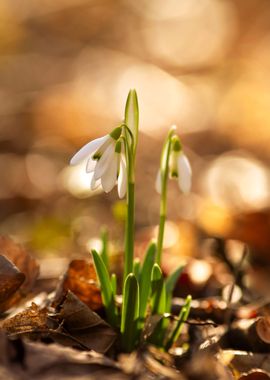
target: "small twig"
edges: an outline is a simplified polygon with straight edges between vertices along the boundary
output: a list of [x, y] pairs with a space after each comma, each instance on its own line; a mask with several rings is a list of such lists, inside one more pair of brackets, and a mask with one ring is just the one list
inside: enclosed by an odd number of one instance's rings
[[184, 322], [187, 324], [193, 326], [193, 325], [196, 326], [209, 326], [218, 327], [218, 324], [213, 321], [193, 321], [195, 320], [189, 321], [188, 320]]
[[239, 261], [235, 268], [234, 273], [234, 281], [231, 286], [228, 296], [227, 303], [227, 314], [225, 319], [225, 323], [228, 327], [229, 328], [231, 324], [231, 317], [232, 311], [231, 307], [233, 294], [235, 287], [239, 279], [240, 275], [240, 271], [248, 253], [248, 247], [249, 246], [245, 245], [243, 251], [243, 252]]

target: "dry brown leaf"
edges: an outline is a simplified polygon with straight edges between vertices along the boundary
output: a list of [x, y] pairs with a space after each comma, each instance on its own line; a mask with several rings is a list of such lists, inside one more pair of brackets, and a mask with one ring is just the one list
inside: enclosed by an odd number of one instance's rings
[[32, 303], [32, 305], [28, 308], [12, 317], [7, 319], [2, 322], [1, 326], [6, 332], [10, 336], [15, 336], [23, 334], [24, 335], [30, 335], [36, 332], [40, 333], [48, 331], [47, 322], [47, 314], [48, 312], [46, 308], [40, 309], [36, 304]]
[[8, 237], [0, 236], [0, 254], [4, 255], [7, 259], [13, 263], [24, 275], [25, 279], [23, 283], [18, 290], [12, 297], [8, 298], [5, 302], [1, 304], [0, 311], [5, 311], [16, 303], [29, 292], [32, 288], [38, 276], [39, 272], [39, 267], [35, 259], [31, 257], [21, 245], [17, 244], [12, 240]]
[[69, 291], [60, 307], [60, 312], [53, 317], [58, 319], [60, 327], [57, 332], [61, 332], [66, 333], [75, 339], [83, 348], [90, 350], [94, 350], [101, 353], [105, 353], [114, 344], [116, 337], [116, 332], [98, 315], [76, 297], [73, 293]]
[[85, 260], [72, 260], [58, 288], [56, 298], [60, 299], [64, 293], [68, 290], [72, 291], [79, 299], [87, 305], [93, 310], [97, 310], [101, 308], [103, 304], [102, 303], [101, 295], [99, 287], [97, 285], [97, 279], [95, 271], [93, 264], [88, 262]]
[[0, 255], [0, 312], [5, 310], [5, 305], [25, 280], [25, 275], [19, 271], [17, 267], [10, 262], [5, 256]]
[[258, 335], [262, 341], [266, 343], [270, 343], [270, 318], [269, 316], [265, 316], [258, 319], [256, 323], [256, 330]]
[[248, 373], [244, 374], [241, 375], [238, 380], [268, 380], [270, 379], [270, 375], [264, 371], [263, 371], [259, 369], [254, 369]]
[[10, 337], [26, 337], [38, 339], [45, 338], [53, 340], [64, 345], [70, 346], [85, 350], [94, 350], [101, 353], [107, 352], [116, 340], [116, 333], [108, 324], [76, 297], [70, 290], [59, 307], [59, 311], [49, 314], [47, 308], [41, 308], [33, 303], [30, 307], [10, 318], [3, 321], [1, 327]]
[[98, 380], [102, 379], [119, 380], [128, 380], [128, 378], [114, 361], [100, 354], [93, 352], [83, 352], [56, 344], [45, 344], [37, 342], [34, 343], [26, 341], [19, 344], [6, 340], [5, 345], [7, 353], [14, 352], [4, 360], [0, 360], [0, 380], [26, 380], [30, 379], [41, 380], [51, 380], [55, 379], [68, 380]]

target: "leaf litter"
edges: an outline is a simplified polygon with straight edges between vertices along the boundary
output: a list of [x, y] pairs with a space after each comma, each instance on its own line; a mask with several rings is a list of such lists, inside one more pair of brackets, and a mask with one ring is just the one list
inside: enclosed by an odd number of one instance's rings
[[[148, 344], [142, 339], [142, 343], [138, 350], [129, 354], [119, 353], [117, 333], [104, 319], [104, 312], [93, 264], [86, 260], [72, 260], [53, 293], [40, 296], [35, 287], [35, 282], [38, 276], [38, 264], [25, 250], [10, 239], [0, 237], [0, 310], [1, 314], [0, 329], [0, 346], [2, 355], [0, 361], [0, 379], [42, 379], [46, 380], [58, 378], [65, 379], [96, 379], [101, 378], [120, 379], [177, 379], [181, 380], [196, 379], [219, 379], [262, 380], [270, 378], [270, 337], [269, 308], [267, 302], [248, 303], [237, 305], [233, 304], [229, 305], [232, 322], [227, 326], [225, 316], [226, 306], [220, 297], [208, 297], [192, 301], [190, 318], [185, 325], [184, 331], [176, 345], [167, 353]], [[158, 317], [149, 319], [143, 334], [150, 336], [161, 319]], [[174, 319], [185, 299], [175, 297], [173, 301], [172, 315], [168, 314], [167, 318]], [[38, 304], [29, 300], [40, 297], [43, 301]]]

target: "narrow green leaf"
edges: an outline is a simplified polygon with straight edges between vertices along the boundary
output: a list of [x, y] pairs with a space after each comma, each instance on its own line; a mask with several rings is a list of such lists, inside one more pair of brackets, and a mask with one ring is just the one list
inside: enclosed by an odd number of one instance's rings
[[109, 270], [109, 265], [108, 248], [108, 232], [107, 228], [103, 228], [101, 231], [101, 240], [102, 244], [101, 255], [103, 261], [107, 269]]
[[155, 263], [152, 270], [151, 281], [151, 285], [152, 291], [151, 300], [152, 314], [162, 314], [166, 312], [166, 293], [164, 280], [161, 269], [160, 269], [159, 265]]
[[166, 350], [169, 350], [176, 341], [178, 338], [182, 330], [184, 323], [187, 319], [190, 311], [191, 302], [192, 298], [189, 294], [186, 299], [185, 303], [182, 308], [179, 315], [178, 320], [175, 327], [172, 332], [166, 344]]
[[114, 297], [116, 296], [117, 290], [117, 277], [115, 273], [112, 273], [111, 278], [111, 284], [113, 292]]
[[146, 313], [147, 307], [147, 303], [149, 298], [151, 286], [151, 277], [152, 269], [154, 264], [156, 251], [156, 244], [155, 242], [151, 242], [147, 249], [145, 256], [144, 261], [142, 265], [140, 276], [139, 288], [140, 294], [140, 308], [139, 312], [140, 318], [144, 318]]
[[175, 132], [176, 127], [172, 126], [168, 134], [162, 149], [160, 165], [161, 194], [160, 205], [160, 218], [158, 234], [157, 249], [156, 261], [160, 266], [162, 259], [163, 244], [165, 229], [165, 225], [167, 213], [167, 183], [169, 175], [169, 162], [172, 142], [171, 141], [173, 136]]
[[140, 270], [140, 260], [139, 258], [135, 258], [133, 262], [133, 272], [138, 282], [139, 282]]
[[[151, 281], [151, 286], [152, 290], [151, 295], [151, 302], [152, 314], [155, 315], [157, 314], [162, 315], [166, 312], [166, 293], [165, 282], [163, 277], [162, 272], [158, 264], [155, 263], [152, 270]], [[164, 338], [168, 324], [168, 320], [163, 316], [156, 327], [155, 330], [149, 340], [153, 344], [162, 348], [163, 344]]]
[[123, 350], [127, 352], [131, 352], [135, 347], [139, 332], [138, 326], [139, 308], [139, 289], [137, 280], [134, 274], [130, 273], [125, 280], [123, 296], [122, 312], [121, 327], [121, 338], [122, 346]]
[[166, 312], [168, 312], [168, 314], [171, 310], [171, 303], [173, 291], [178, 280], [184, 268], [184, 266], [180, 266], [166, 278], [165, 283], [167, 299], [166, 302]]
[[139, 110], [138, 103], [137, 94], [135, 89], [133, 89], [129, 91], [128, 97], [126, 102], [125, 111], [125, 123], [128, 127], [132, 133], [134, 138], [134, 151], [136, 151], [136, 149], [138, 138], [139, 118]]
[[95, 267], [99, 281], [100, 282], [102, 299], [106, 312], [107, 317], [110, 324], [115, 327], [117, 323], [117, 311], [116, 306], [114, 300], [114, 295], [112, 286], [109, 274], [107, 269], [101, 257], [96, 250], [91, 251], [93, 258]]

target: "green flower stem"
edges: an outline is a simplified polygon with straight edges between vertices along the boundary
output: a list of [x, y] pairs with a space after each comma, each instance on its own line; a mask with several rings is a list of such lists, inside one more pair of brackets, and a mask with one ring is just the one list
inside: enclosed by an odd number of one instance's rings
[[176, 128], [172, 127], [169, 132], [166, 140], [164, 144], [161, 156], [160, 172], [161, 178], [161, 187], [160, 210], [160, 215], [158, 235], [157, 244], [157, 254], [156, 261], [158, 265], [161, 265], [161, 260], [163, 245], [165, 226], [166, 219], [167, 215], [167, 186], [169, 171], [169, 160], [171, 148], [171, 138]]
[[165, 226], [166, 218], [166, 199], [162, 199], [164, 200], [160, 202], [164, 204], [162, 206], [165, 210], [165, 212], [164, 213], [160, 212], [159, 228], [157, 244], [157, 257], [156, 261], [160, 266], [161, 264], [161, 258], [163, 245]]
[[125, 246], [124, 269], [124, 279], [126, 278], [128, 274], [132, 272], [133, 268], [134, 245], [134, 210], [135, 206], [134, 195], [134, 183], [130, 182], [128, 183], [127, 198], [127, 214], [126, 225], [125, 242]]
[[134, 194], [135, 172], [135, 163], [136, 147], [138, 138], [139, 116], [139, 111], [136, 90], [130, 90], [125, 107], [125, 116], [124, 123], [122, 124], [125, 141], [125, 146], [127, 165], [127, 199], [126, 197], [127, 205], [125, 244], [124, 267], [124, 272], [123, 285], [128, 274], [132, 272], [133, 268], [134, 244], [134, 219], [135, 199]]
[[[124, 131], [124, 137], [126, 157], [127, 167], [127, 185], [126, 208], [127, 212], [126, 213], [125, 238], [124, 266], [124, 270], [123, 285], [124, 287], [125, 280], [129, 273], [132, 273], [133, 269], [134, 247], [134, 223], [135, 201], [135, 178], [134, 163], [135, 157], [133, 141], [132, 135], [129, 130], [127, 126], [123, 123]], [[132, 139], [127, 139], [129, 135]]]

